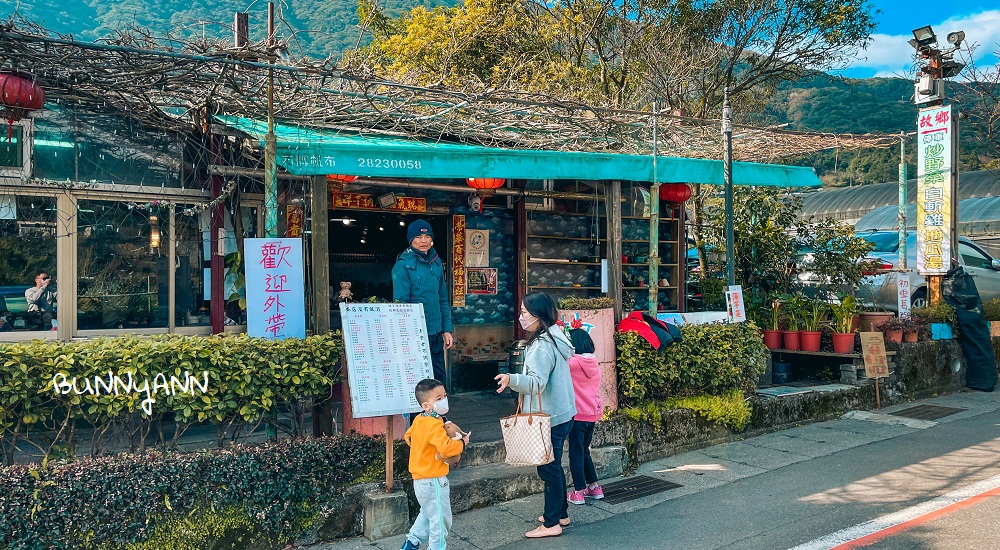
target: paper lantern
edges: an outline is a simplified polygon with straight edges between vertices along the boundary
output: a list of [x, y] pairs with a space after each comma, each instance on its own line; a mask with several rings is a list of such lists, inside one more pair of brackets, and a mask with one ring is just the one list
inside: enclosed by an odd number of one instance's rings
[[357, 180], [359, 176], [353, 175], [327, 175], [326, 177], [329, 182], [334, 182], [351, 183]]
[[0, 111], [0, 115], [8, 121], [8, 142], [12, 137], [13, 132], [12, 127], [14, 122], [26, 116], [28, 112], [40, 109], [44, 105], [45, 95], [42, 89], [27, 75], [19, 73], [0, 73]]
[[681, 203], [692, 197], [692, 190], [687, 184], [679, 183], [666, 183], [659, 186], [659, 196], [661, 200], [670, 203]]
[[506, 180], [502, 178], [467, 178], [467, 184], [471, 187], [478, 190], [480, 195], [486, 197], [493, 195], [495, 190], [503, 186]]

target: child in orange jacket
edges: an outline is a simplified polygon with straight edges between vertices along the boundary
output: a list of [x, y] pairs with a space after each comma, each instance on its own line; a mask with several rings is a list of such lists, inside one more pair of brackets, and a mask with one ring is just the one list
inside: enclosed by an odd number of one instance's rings
[[413, 479], [414, 491], [421, 509], [400, 550], [416, 550], [426, 540], [429, 550], [443, 550], [447, 547], [445, 541], [452, 524], [452, 517], [450, 501], [450, 488], [447, 476], [449, 465], [445, 461], [459, 456], [468, 443], [470, 434], [464, 433], [453, 423], [446, 423], [442, 416], [448, 412], [447, 394], [442, 383], [434, 379], [425, 379], [416, 384], [415, 395], [424, 412], [416, 416], [403, 438], [410, 447], [409, 470]]

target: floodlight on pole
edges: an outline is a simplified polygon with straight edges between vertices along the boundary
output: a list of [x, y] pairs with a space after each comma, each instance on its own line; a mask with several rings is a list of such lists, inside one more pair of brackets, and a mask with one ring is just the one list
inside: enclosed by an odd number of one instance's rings
[[928, 26], [921, 27], [912, 31], [915, 40], [919, 47], [928, 47], [937, 43], [937, 38], [931, 26], [927, 25]]

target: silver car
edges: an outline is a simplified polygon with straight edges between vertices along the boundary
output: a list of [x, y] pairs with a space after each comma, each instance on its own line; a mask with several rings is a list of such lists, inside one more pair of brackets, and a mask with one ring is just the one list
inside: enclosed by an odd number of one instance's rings
[[[927, 305], [927, 287], [926, 278], [915, 271], [917, 250], [915, 231], [909, 231], [906, 244], [907, 258], [906, 266], [910, 271], [906, 273], [886, 271], [899, 268], [898, 232], [892, 231], [870, 232], [856, 234], [876, 245], [868, 257], [882, 262], [880, 273], [864, 278], [856, 296], [863, 304], [872, 304], [889, 311], [897, 311], [897, 278], [903, 276], [909, 278], [911, 295], [911, 307], [923, 307]], [[974, 243], [965, 237], [959, 237], [958, 252], [959, 262], [974, 279], [977, 288], [983, 301], [1000, 297], [1000, 260], [994, 259]]]

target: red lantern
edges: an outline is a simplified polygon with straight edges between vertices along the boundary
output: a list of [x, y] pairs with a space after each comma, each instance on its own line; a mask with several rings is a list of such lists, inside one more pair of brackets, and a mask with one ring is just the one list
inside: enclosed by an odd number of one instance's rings
[[12, 127], [14, 122], [26, 116], [28, 112], [40, 109], [44, 105], [45, 95], [42, 89], [34, 83], [30, 75], [19, 73], [0, 73], [0, 115], [8, 120], [9, 125], [8, 132], [8, 142], [12, 137]]
[[478, 190], [480, 195], [485, 197], [492, 196], [496, 190], [504, 185], [506, 179], [500, 178], [467, 178], [467, 184], [471, 187]]
[[681, 203], [692, 197], [692, 190], [687, 184], [679, 183], [666, 183], [659, 186], [659, 196], [661, 200], [670, 203]]
[[353, 175], [327, 175], [326, 177], [329, 182], [334, 182], [351, 183], [357, 180], [359, 176]]

